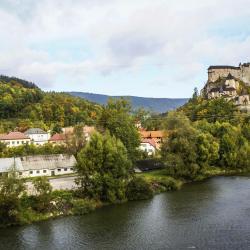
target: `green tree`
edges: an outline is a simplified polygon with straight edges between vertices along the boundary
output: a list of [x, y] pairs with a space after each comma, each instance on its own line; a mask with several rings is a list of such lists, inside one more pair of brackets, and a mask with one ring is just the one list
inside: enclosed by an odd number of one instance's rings
[[32, 183], [35, 189], [36, 195], [35, 201], [33, 205], [33, 209], [34, 207], [37, 211], [42, 212], [46, 211], [49, 209], [51, 198], [52, 187], [50, 183], [46, 177], [38, 177], [34, 179], [33, 178]]
[[0, 225], [6, 225], [4, 226], [18, 224], [22, 221], [21, 220], [20, 214], [21, 212], [21, 204], [20, 199], [23, 194], [25, 190], [24, 180], [18, 178], [16, 173], [13, 169], [9, 174], [5, 176], [0, 179]]
[[79, 175], [77, 182], [80, 186], [80, 192], [85, 196], [89, 198], [99, 199], [105, 201], [114, 202], [121, 201], [126, 199], [126, 186], [132, 174], [132, 165], [128, 157], [127, 151], [122, 142], [107, 132], [102, 136], [101, 134], [97, 133], [93, 135], [89, 143], [82, 149], [78, 155], [78, 162], [76, 167]]
[[135, 126], [134, 119], [131, 114], [131, 107], [129, 103], [124, 99], [115, 100], [113, 99], [109, 99], [108, 103], [103, 110], [99, 123], [104, 129], [108, 129], [112, 135], [121, 140], [124, 145], [127, 149], [129, 157], [134, 163], [138, 156], [138, 148], [140, 143], [140, 139], [138, 131]]

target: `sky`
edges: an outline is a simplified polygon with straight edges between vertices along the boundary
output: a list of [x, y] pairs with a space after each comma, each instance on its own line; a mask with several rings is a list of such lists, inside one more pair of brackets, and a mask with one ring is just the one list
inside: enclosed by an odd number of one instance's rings
[[234, 65], [250, 61], [250, 0], [107, 0], [0, 0], [0, 74], [18, 77], [34, 82], [43, 90], [68, 91], [78, 91], [114, 95], [132, 95], [137, 96], [179, 98], [191, 96], [195, 87], [202, 88], [207, 79], [207, 68], [211, 65]]

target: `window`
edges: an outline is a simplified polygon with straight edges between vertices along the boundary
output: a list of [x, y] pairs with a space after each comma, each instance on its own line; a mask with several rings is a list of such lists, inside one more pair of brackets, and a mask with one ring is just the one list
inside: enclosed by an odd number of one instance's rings
[[73, 171], [73, 168], [70, 168], [71, 171]]
[[61, 173], [61, 169], [57, 169], [59, 173], [60, 171]]
[[12, 141], [13, 146], [15, 143], [15, 141]]
[[20, 177], [22, 174], [22, 172], [19, 172]]
[[38, 170], [35, 172], [38, 174], [41, 172]]
[[33, 171], [29, 171], [29, 174], [33, 174]]
[[17, 141], [17, 144], [19, 144], [19, 141]]
[[46, 173], [47, 171], [48, 170], [43, 170], [43, 173]]
[[22, 141], [22, 144], [24, 144], [24, 141]]
[[67, 171], [69, 169], [65, 168], [64, 167], [64, 171]]

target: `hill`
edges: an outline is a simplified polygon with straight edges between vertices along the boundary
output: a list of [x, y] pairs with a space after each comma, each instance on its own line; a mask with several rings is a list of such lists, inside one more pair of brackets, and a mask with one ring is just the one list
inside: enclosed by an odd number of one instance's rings
[[35, 84], [16, 78], [1, 76], [0, 79], [0, 133], [17, 128], [23, 130], [32, 126], [49, 129], [56, 125], [61, 127], [66, 126], [70, 126], [81, 122], [90, 125], [96, 122], [101, 112], [102, 107], [81, 98], [74, 97], [68, 94], [52, 92], [45, 92], [38, 88]]
[[144, 109], [158, 113], [162, 113], [171, 110], [175, 109], [185, 104], [188, 100], [187, 98], [152, 98], [141, 97], [131, 96], [112, 96], [82, 92], [67, 92], [70, 94], [74, 96], [83, 98], [85, 99], [102, 105], [107, 103], [108, 98], [112, 97], [113, 98], [120, 98], [122, 97], [131, 101], [132, 107], [133, 109], [144, 108]]

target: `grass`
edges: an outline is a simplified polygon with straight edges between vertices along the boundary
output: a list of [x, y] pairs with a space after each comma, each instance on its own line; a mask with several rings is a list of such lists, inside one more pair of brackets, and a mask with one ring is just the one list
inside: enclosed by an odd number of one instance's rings
[[146, 181], [150, 183], [153, 189], [154, 193], [159, 193], [167, 191], [179, 190], [184, 183], [182, 180], [176, 179], [170, 176], [168, 176], [165, 169], [160, 169], [162, 170], [149, 171], [151, 172], [138, 173], [137, 175], [145, 179]]

